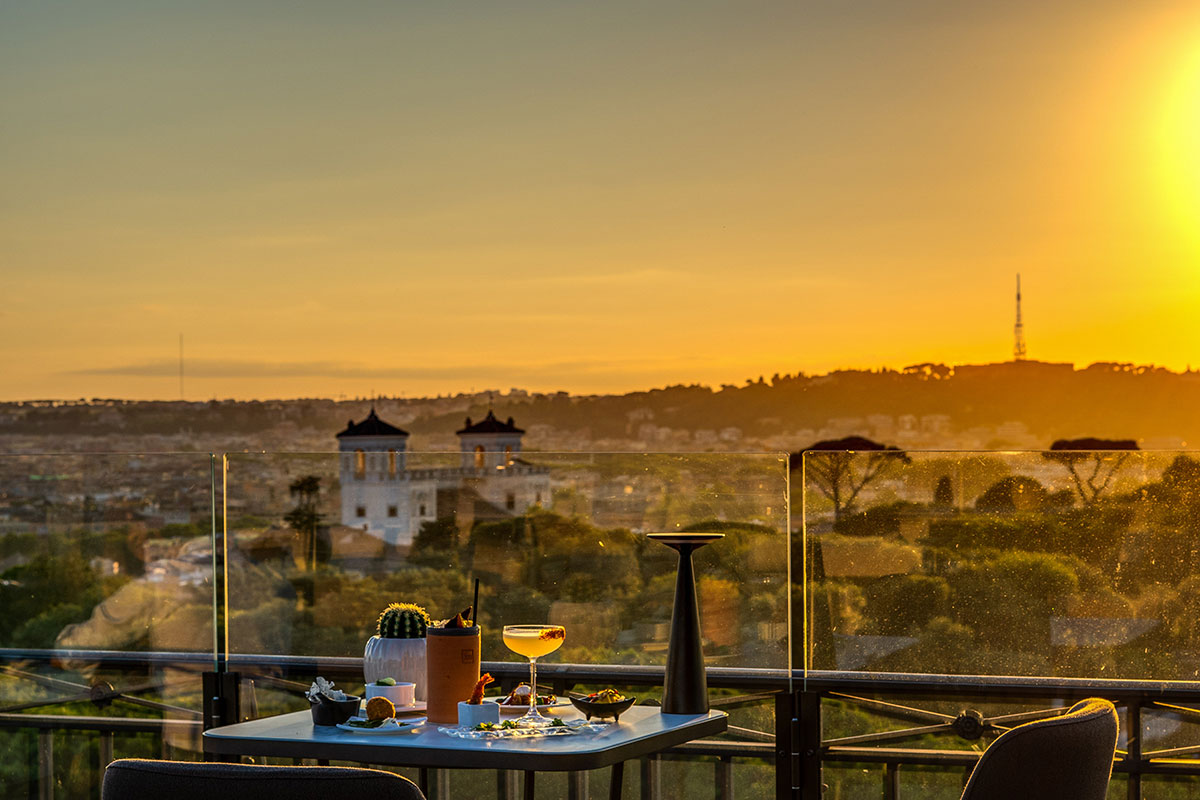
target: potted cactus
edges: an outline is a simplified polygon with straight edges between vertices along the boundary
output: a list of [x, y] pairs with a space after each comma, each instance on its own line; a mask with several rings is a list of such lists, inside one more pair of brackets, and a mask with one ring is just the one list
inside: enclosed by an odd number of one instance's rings
[[415, 699], [422, 702], [425, 698], [426, 666], [426, 629], [430, 622], [430, 617], [424, 608], [410, 603], [392, 603], [380, 614], [377, 624], [377, 634], [367, 641], [364, 653], [364, 679], [367, 685], [386, 678], [415, 683]]

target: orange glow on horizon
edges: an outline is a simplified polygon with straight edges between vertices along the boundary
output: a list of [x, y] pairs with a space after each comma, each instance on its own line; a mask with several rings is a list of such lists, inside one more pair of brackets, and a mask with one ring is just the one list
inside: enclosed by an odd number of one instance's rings
[[352, 14], [338, 7], [145, 7], [73, 1], [0, 7], [0, 94], [7, 112], [0, 150], [0, 398], [178, 398], [178, 336], [184, 334], [187, 398], [414, 395], [519, 387], [533, 391], [622, 392], [680, 383], [737, 384], [778, 373], [1006, 361], [1012, 354], [1013, 276], [1022, 273], [1029, 359], [1155, 363], [1180, 371], [1200, 361], [1200, 36], [1200, 10], [1189, 0], [1099, 5], [1081, 0], [944, 5], [919, 11], [881, 2], [856, 9], [770, 0], [750, 8], [532, 2], [520, 7], [366, 4]]

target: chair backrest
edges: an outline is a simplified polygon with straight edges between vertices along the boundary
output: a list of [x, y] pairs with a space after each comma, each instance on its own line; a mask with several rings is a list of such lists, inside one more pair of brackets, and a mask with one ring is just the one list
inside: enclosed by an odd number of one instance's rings
[[1104, 800], [1112, 769], [1118, 730], [1118, 719], [1114, 706], [1105, 699], [1091, 698], [1078, 703], [1063, 715], [1018, 726], [998, 737], [986, 750], [973, 771], [962, 796], [963, 800]]
[[398, 775], [378, 770], [356, 768], [291, 766], [283, 767], [219, 763], [179, 762], [138, 759], [123, 759], [112, 762], [105, 771], [101, 796], [103, 800], [144, 800], [148, 798], [166, 798], [172, 800], [347, 800], [424, 800], [423, 794], [412, 782]]

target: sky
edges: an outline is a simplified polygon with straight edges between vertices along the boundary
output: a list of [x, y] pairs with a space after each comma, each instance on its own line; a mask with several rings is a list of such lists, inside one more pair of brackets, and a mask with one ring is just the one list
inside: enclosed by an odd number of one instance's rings
[[1200, 360], [1200, 3], [1104, 0], [705, 2], [125, 2], [4, 3], [0, 8], [0, 400], [89, 398], [178, 399], [181, 336], [187, 399], [420, 395], [518, 387], [534, 391], [621, 392], [679, 383], [721, 385], [774, 374], [1011, 359], [1015, 275], [1021, 273], [1028, 357], [1047, 361], [1155, 363], [1182, 371]]

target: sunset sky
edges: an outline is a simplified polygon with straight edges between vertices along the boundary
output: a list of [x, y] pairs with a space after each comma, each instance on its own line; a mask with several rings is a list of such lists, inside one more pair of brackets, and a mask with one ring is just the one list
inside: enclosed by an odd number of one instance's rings
[[1029, 357], [1084, 365], [1101, 359], [1200, 368], [1200, 3], [1187, 1], [811, 2], [123, 2], [4, 3], [0, 17], [0, 398], [178, 398], [178, 336], [184, 336], [188, 398], [419, 395], [494, 388], [607, 393], [692, 381], [716, 385], [774, 373], [1011, 358], [1014, 276], [1022, 273]]

